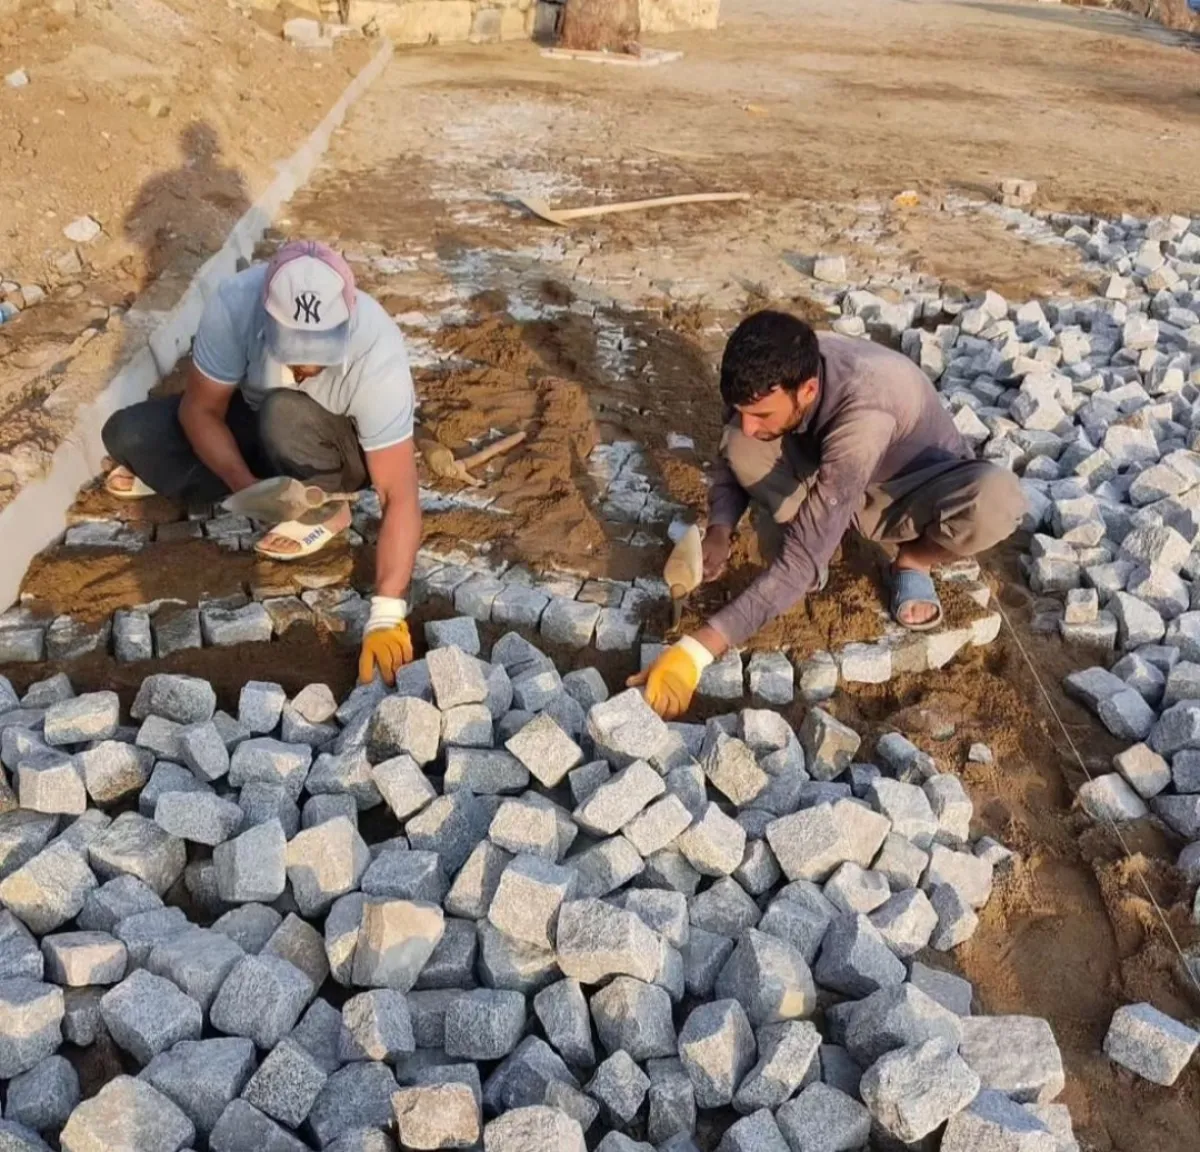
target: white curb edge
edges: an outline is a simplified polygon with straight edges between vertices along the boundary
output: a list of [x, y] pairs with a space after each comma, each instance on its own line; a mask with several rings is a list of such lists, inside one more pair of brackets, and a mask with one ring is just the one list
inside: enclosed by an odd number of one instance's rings
[[363, 67], [309, 137], [292, 156], [278, 165], [278, 176], [234, 226], [221, 249], [201, 267], [174, 308], [143, 345], [128, 358], [97, 398], [79, 409], [74, 426], [55, 450], [48, 473], [28, 484], [0, 514], [0, 540], [4, 541], [0, 564], [0, 604], [7, 607], [16, 601], [24, 574], [33, 558], [66, 529], [66, 515], [80, 487], [97, 474], [103, 454], [100, 431], [112, 412], [144, 399], [190, 348], [205, 302], [217, 284], [235, 272], [239, 258], [251, 259], [256, 244], [283, 204], [307, 181], [328, 148], [333, 133], [351, 107], [381, 74], [393, 52], [392, 42], [386, 40], [368, 64]]

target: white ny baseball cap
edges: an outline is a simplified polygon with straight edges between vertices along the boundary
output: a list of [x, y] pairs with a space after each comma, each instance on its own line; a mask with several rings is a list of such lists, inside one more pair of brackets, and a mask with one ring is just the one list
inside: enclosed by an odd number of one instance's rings
[[345, 359], [356, 301], [356, 291], [353, 273], [345, 259], [327, 245], [314, 241], [294, 241], [279, 249], [269, 264], [265, 282], [264, 303], [267, 314], [266, 335], [268, 350], [277, 362], [284, 365], [331, 365], [340, 363]]

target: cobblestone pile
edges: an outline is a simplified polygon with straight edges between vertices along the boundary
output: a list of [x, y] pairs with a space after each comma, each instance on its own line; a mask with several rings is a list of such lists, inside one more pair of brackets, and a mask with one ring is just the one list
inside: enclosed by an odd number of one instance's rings
[[[76, 693], [63, 674], [18, 695], [4, 682], [0, 754], [9, 777], [0, 824], [0, 1075], [8, 1084], [0, 1141], [9, 1148], [173, 1152], [188, 1148], [356, 1149], [484, 1147], [488, 1152], [694, 1150], [697, 1127], [723, 1123], [722, 1152], [912, 1143], [943, 1129], [942, 1148], [1073, 1148], [1059, 1048], [1044, 1020], [972, 1015], [973, 991], [951, 962], [1013, 858], [998, 842], [971, 838], [972, 803], [956, 777], [896, 732], [865, 748], [859, 734], [816, 705], [796, 733], [778, 712], [748, 707], [702, 724], [663, 724], [634, 690], [612, 696], [594, 668], [561, 675], [543, 652], [511, 632], [482, 661], [473, 619], [441, 622], [442, 641], [402, 673], [396, 692], [365, 685], [340, 703], [320, 684], [289, 698], [276, 684], [246, 683], [235, 716], [222, 711], [208, 682], [179, 674], [147, 676], [126, 716], [112, 692]], [[1135, 1012], [1109, 1038], [1113, 1056], [1160, 1080], [1181, 1065], [1188, 1031]], [[63, 1044], [85, 1048], [106, 1032], [121, 1052], [127, 1071], [85, 1100]]]

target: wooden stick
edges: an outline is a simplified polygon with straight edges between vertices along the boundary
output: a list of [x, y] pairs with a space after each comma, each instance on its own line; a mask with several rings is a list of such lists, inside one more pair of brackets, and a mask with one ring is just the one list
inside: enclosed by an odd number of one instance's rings
[[554, 209], [546, 202], [534, 199], [522, 199], [518, 201], [535, 214], [550, 222], [561, 226], [578, 219], [685, 204], [744, 201], [750, 199], [750, 194], [745, 192], [723, 192], [679, 195], [659, 198], [599, 205], [572, 209]]
[[498, 440], [475, 453], [457, 461], [466, 469], [471, 470], [485, 463], [489, 460], [498, 455], [508, 452], [525, 441], [527, 437], [527, 432], [522, 431], [510, 435]]

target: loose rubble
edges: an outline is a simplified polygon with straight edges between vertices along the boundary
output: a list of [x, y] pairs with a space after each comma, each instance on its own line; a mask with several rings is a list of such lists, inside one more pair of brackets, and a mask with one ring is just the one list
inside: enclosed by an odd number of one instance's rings
[[[994, 886], [989, 844], [970, 842], [971, 803], [955, 777], [894, 732], [869, 744], [815, 705], [795, 733], [778, 713], [752, 707], [694, 728], [665, 725], [632, 689], [611, 697], [598, 674], [573, 674], [569, 686], [588, 703], [566, 729], [559, 704], [566, 682], [538, 649], [511, 633], [485, 659], [456, 645], [466, 631], [444, 628], [395, 692], [355, 693], [342, 707], [314, 685], [290, 701], [276, 684], [246, 684], [236, 725], [220, 719], [211, 687], [187, 677], [160, 674], [144, 681], [129, 728], [106, 695], [76, 696], [64, 680], [38, 690], [57, 699], [5, 741], [5, 767], [82, 763], [83, 809], [15, 808], [0, 819], [29, 843], [0, 866], [0, 1072], [9, 1081], [5, 1136], [20, 1125], [70, 1149], [303, 1148], [482, 1147], [486, 1151], [688, 1149], [699, 1128], [722, 1115], [724, 1152], [863, 1146], [873, 1130], [909, 1144], [935, 1131], [1043, 1130], [1038, 1113], [1063, 1090], [1062, 1058], [1044, 1020], [972, 1017], [970, 983], [921, 961], [968, 938]], [[1132, 1010], [1110, 1034], [1109, 1055], [1161, 1083], [1195, 1048], [1194, 1034]], [[140, 1078], [119, 1077], [86, 1099], [60, 1047], [93, 1045], [105, 1034]], [[1150, 788], [1157, 764], [1124, 758], [1123, 786]], [[493, 714], [485, 703], [502, 668], [514, 691]]]

